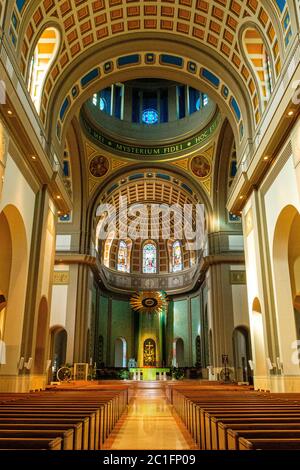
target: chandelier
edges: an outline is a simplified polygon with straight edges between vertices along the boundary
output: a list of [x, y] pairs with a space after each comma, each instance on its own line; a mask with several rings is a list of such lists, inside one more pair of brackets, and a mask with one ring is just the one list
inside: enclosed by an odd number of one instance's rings
[[143, 291], [136, 293], [131, 297], [130, 302], [132, 309], [141, 313], [154, 314], [158, 314], [162, 312], [167, 306], [167, 297], [165, 292], [161, 292], [157, 291], [157, 292]]

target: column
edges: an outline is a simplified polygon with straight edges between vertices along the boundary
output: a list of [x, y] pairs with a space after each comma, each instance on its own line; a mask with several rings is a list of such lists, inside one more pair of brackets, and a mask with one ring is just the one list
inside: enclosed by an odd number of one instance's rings
[[177, 87], [175, 86], [168, 88], [168, 120], [169, 122], [177, 120]]

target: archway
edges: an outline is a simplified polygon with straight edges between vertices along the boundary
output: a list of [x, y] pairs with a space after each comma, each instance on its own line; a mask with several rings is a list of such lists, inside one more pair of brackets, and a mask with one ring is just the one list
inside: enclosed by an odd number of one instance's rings
[[300, 215], [297, 209], [291, 205], [287, 205], [281, 212], [277, 220], [274, 232], [273, 250], [274, 278], [274, 289], [276, 301], [276, 308], [280, 354], [280, 361], [284, 366], [284, 370], [286, 374], [299, 374], [299, 364], [295, 364], [291, 359], [291, 346], [296, 341], [299, 336], [299, 320], [298, 303], [297, 298], [300, 291], [300, 242], [299, 238], [300, 222]]
[[253, 302], [252, 309], [252, 325], [254, 354], [255, 372], [256, 376], [262, 375], [266, 375], [266, 355], [264, 337], [264, 330], [262, 312], [261, 305], [259, 299], [255, 298]]
[[38, 320], [36, 334], [35, 360], [34, 372], [41, 375], [44, 371], [44, 366], [45, 354], [47, 345], [46, 342], [46, 338], [48, 318], [48, 303], [46, 297], [43, 296], [40, 302], [38, 313]]
[[7, 358], [6, 364], [0, 372], [11, 374], [16, 373], [16, 365], [19, 361], [23, 323], [24, 308], [26, 285], [28, 262], [27, 237], [24, 222], [22, 216], [17, 208], [13, 205], [7, 205], [0, 213], [0, 292], [5, 298], [5, 302], [2, 302], [1, 312], [2, 338], [6, 346]]
[[115, 347], [114, 362], [114, 366], [117, 367], [126, 367], [127, 357], [127, 343], [125, 339], [125, 338], [120, 337], [115, 340]]
[[12, 244], [10, 231], [8, 222], [5, 215], [2, 211], [0, 214], [0, 339], [4, 338], [5, 316], [6, 312], [7, 298], [9, 290], [10, 279], [12, 259]]
[[51, 351], [52, 373], [52, 379], [56, 381], [56, 374], [58, 369], [64, 365], [66, 361], [67, 341], [67, 333], [64, 327], [56, 326], [51, 329]]
[[184, 342], [182, 338], [177, 338], [174, 340], [174, 344], [175, 362], [177, 366], [178, 367], [182, 367], [185, 365], [184, 356]]
[[233, 334], [233, 348], [234, 354], [235, 376], [237, 382], [245, 382], [249, 381], [250, 376], [249, 365], [250, 355], [249, 332], [247, 327], [243, 326], [239, 326], [234, 329]]
[[6, 303], [6, 297], [0, 292], [0, 340], [2, 340], [4, 333], [4, 327], [5, 315], [7, 301]]

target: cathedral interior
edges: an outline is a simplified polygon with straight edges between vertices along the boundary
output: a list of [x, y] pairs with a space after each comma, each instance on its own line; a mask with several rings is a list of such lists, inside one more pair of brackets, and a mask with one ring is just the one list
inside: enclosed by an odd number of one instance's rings
[[111, 387], [114, 393], [145, 393], [160, 386], [190, 433], [184, 442], [185, 430], [167, 446], [199, 445], [197, 428], [185, 421], [180, 386], [217, 390], [224, 386], [246, 389], [256, 397], [262, 391], [271, 394], [293, 394], [300, 401], [300, 235], [300, 39], [300, 1], [289, 0], [0, 0], [0, 396], [51, 393], [52, 387], [69, 387], [81, 381]]

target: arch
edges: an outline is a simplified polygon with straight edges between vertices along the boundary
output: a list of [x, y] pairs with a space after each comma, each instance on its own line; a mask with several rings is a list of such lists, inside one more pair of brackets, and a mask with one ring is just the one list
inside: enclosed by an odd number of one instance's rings
[[258, 101], [255, 88], [259, 90], [260, 94], [260, 101], [261, 111], [263, 112], [268, 102], [274, 87], [274, 82], [275, 82], [272, 56], [268, 44], [261, 31], [253, 24], [245, 24], [242, 33], [242, 42], [246, 59], [252, 69], [257, 87], [253, 87], [252, 102], [256, 111], [256, 123], [259, 119], [258, 116], [260, 117], [258, 109], [259, 101]]
[[264, 331], [263, 318], [262, 313], [261, 304], [258, 298], [255, 298], [252, 303], [251, 326], [253, 341], [254, 365], [255, 375], [258, 376], [262, 375], [262, 376], [266, 375], [266, 351], [264, 337]]
[[38, 317], [36, 333], [35, 353], [34, 360], [34, 372], [41, 375], [44, 371], [45, 356], [47, 345], [47, 340], [48, 318], [48, 304], [47, 300], [45, 296], [43, 296], [40, 301], [38, 312]]
[[155, 274], [159, 272], [158, 267], [158, 255], [157, 246], [155, 242], [151, 240], [147, 240], [142, 246], [142, 272], [145, 274]]
[[12, 243], [10, 229], [7, 219], [3, 211], [0, 214], [0, 269], [0, 292], [3, 297], [0, 305], [4, 303], [4, 299], [6, 299], [9, 291], [9, 283], [11, 270], [12, 260]]
[[249, 329], [245, 326], [239, 326], [234, 329], [232, 338], [233, 340], [233, 345], [234, 361], [236, 381], [239, 382], [245, 382], [249, 381], [250, 377], [250, 373], [249, 362], [248, 362], [251, 358], [250, 350]]
[[59, 368], [66, 364], [67, 342], [67, 331], [63, 327], [59, 325], [54, 325], [50, 330], [51, 345], [50, 348], [50, 356], [52, 364], [52, 380], [56, 381], [56, 374]]
[[179, 338], [175, 338], [173, 343], [174, 357], [174, 363], [175, 363], [177, 367], [183, 367], [185, 366], [184, 351], [184, 342], [182, 338], [178, 337]]
[[0, 340], [2, 340], [4, 334], [4, 330], [5, 312], [7, 303], [6, 300], [5, 296], [0, 292]]
[[300, 215], [295, 206], [288, 205], [283, 208], [278, 217], [276, 222], [273, 239], [273, 260], [274, 288], [276, 303], [276, 310], [278, 326], [278, 334], [280, 347], [281, 361], [284, 363], [285, 371], [289, 370], [290, 373], [298, 371], [298, 367], [290, 361], [290, 352], [291, 344], [298, 338], [300, 324], [296, 301], [298, 293], [300, 289], [300, 272], [299, 268], [300, 248], [299, 236], [300, 222]]
[[0, 214], [0, 340], [3, 339], [4, 333], [5, 322], [6, 312], [7, 298], [9, 291], [11, 269], [12, 259], [12, 243], [9, 225], [5, 215], [2, 211]]
[[117, 367], [126, 367], [127, 363], [127, 342], [125, 338], [121, 337], [117, 338], [116, 338], [115, 342], [114, 357], [114, 366]]
[[2, 338], [7, 347], [8, 355], [8, 359], [6, 369], [7, 373], [15, 373], [15, 365], [19, 361], [22, 334], [26, 284], [28, 263], [28, 249], [26, 231], [23, 217], [16, 206], [9, 204], [4, 207], [0, 214], [0, 290], [5, 295], [6, 301], [6, 305], [2, 312]]
[[58, 54], [60, 43], [60, 33], [56, 27], [49, 26], [44, 28], [38, 39], [31, 57], [30, 66], [28, 77], [28, 90], [38, 113], [40, 110], [42, 94], [47, 75]]

